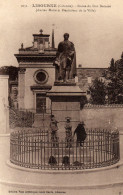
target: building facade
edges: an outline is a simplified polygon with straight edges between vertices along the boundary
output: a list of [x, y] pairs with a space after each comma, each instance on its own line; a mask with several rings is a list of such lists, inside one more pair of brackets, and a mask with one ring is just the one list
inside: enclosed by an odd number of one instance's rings
[[51, 36], [47, 34], [43, 34], [41, 29], [40, 34], [33, 34], [33, 40], [34, 38], [33, 46], [26, 48], [23, 47], [23, 43], [21, 46], [21, 49], [19, 49], [19, 54], [15, 54], [15, 58], [16, 57], [19, 64], [19, 69], [20, 67], [18, 78], [18, 108], [21, 109], [27, 109], [39, 113], [45, 112], [50, 109], [50, 102], [49, 98], [46, 97], [47, 91], [51, 89], [53, 84], [54, 84], [55, 78], [55, 68], [53, 64], [56, 54], [57, 49], [53, 48], [55, 47], [50, 47], [49, 40], [49, 36]]
[[[19, 48], [19, 54], [15, 54], [15, 56], [17, 60], [19, 65], [18, 86], [17, 88], [17, 83], [16, 83], [16, 90], [18, 87], [18, 104], [16, 104], [19, 109], [25, 109], [33, 111], [37, 113], [50, 112], [51, 106], [51, 102], [49, 98], [47, 95], [48, 91], [51, 90], [52, 86], [53, 86], [56, 79], [56, 72], [54, 64], [54, 61], [56, 56], [57, 48], [54, 48], [54, 30], [52, 33], [52, 45], [51, 47], [49, 41], [50, 35], [48, 34], [43, 34], [43, 33], [42, 29], [39, 34], [33, 34], [33, 44], [31, 47], [25, 48], [24, 47], [22, 43], [20, 50]], [[103, 74], [106, 69], [104, 68], [84, 68], [79, 65], [77, 69], [77, 76], [76, 83], [82, 90], [82, 91], [86, 92], [87, 97], [88, 97], [89, 91], [89, 87], [92, 83], [95, 78], [97, 77], [103, 79]], [[13, 90], [15, 87], [11, 86]]]
[[82, 68], [80, 64], [79, 67], [77, 69], [78, 83], [79, 87], [88, 93], [89, 89], [89, 86], [91, 86], [94, 80], [97, 78], [102, 79], [100, 80], [104, 81], [104, 72], [108, 69], [106, 68]]

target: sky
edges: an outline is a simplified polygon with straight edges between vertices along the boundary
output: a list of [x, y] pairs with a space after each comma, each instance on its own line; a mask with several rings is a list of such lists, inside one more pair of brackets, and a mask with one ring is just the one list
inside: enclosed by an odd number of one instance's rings
[[[69, 40], [73, 42], [75, 46], [77, 57], [77, 65], [81, 64], [83, 68], [84, 67], [108, 67], [112, 57], [116, 60], [119, 59], [123, 50], [123, 16], [122, 12], [123, 8], [123, 0], [70, 0], [61, 0], [63, 1], [55, 0], [11, 0], [0, 0], [0, 19], [1, 23], [0, 28], [0, 66], [11, 65], [18, 66], [18, 64], [14, 54], [17, 54], [22, 42], [24, 45], [24, 47], [32, 46], [33, 39], [32, 34], [39, 33], [39, 29], [43, 29], [43, 33], [51, 34], [52, 30], [52, 24], [55, 24], [54, 31], [55, 29], [55, 46], [57, 47], [59, 42], [63, 40], [63, 34], [67, 32], [70, 34]], [[51, 4], [64, 5], [75, 5], [73, 6], [82, 5], [111, 5], [111, 8], [98, 8], [95, 13], [91, 12], [81, 13], [67, 12], [36, 12], [36, 9], [32, 7], [32, 4], [47, 4]], [[26, 5], [29, 7], [21, 7], [21, 5]]]

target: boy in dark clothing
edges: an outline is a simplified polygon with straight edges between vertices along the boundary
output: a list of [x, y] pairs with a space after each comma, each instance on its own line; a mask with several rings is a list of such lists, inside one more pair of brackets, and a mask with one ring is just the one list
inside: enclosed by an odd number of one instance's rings
[[77, 139], [77, 146], [80, 144], [81, 147], [83, 142], [84, 144], [84, 140], [85, 140], [87, 135], [85, 130], [84, 125], [85, 125], [84, 122], [80, 122], [74, 132], [74, 136], [76, 133]]

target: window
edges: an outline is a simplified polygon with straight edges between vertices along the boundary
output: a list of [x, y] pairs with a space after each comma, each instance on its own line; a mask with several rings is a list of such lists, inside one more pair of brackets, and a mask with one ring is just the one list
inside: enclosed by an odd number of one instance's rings
[[92, 80], [92, 77], [88, 77], [88, 84], [91, 84]]
[[36, 93], [36, 112], [39, 113], [46, 113], [46, 95], [38, 93], [37, 95]]
[[100, 81], [104, 82], [105, 80], [105, 78], [103, 77], [98, 78], [100, 79]]
[[44, 82], [46, 79], [46, 74], [43, 72], [38, 72], [36, 75], [36, 79], [40, 82]]
[[43, 84], [47, 82], [48, 80], [48, 73], [46, 71], [42, 70], [37, 70], [39, 71], [36, 71], [34, 75], [34, 80], [35, 78], [36, 83], [41, 84]]

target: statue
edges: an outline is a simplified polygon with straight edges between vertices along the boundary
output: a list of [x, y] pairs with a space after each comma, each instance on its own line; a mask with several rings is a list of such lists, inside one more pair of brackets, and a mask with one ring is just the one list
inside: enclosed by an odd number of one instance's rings
[[76, 55], [75, 51], [74, 44], [68, 40], [69, 36], [68, 32], [67, 34], [66, 32], [64, 35], [64, 41], [60, 42], [58, 46], [58, 50], [56, 56], [55, 64], [57, 69], [57, 74], [58, 80], [65, 82], [69, 81], [75, 77], [76, 75]]
[[21, 45], [21, 49], [23, 49], [23, 42]]

